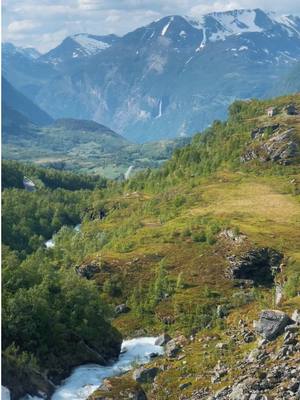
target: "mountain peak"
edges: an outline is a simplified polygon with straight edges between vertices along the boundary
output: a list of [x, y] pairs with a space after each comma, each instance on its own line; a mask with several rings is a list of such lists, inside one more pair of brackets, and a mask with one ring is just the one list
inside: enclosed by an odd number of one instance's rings
[[9, 53], [12, 54], [19, 54], [31, 59], [36, 59], [40, 57], [41, 55], [36, 49], [32, 47], [28, 47], [24, 48], [25, 47], [15, 46], [13, 43], [9, 42], [5, 42], [3, 43], [2, 44], [2, 52], [5, 54]]
[[[79, 46], [78, 51], [83, 55], [93, 55], [111, 46], [111, 45], [118, 37], [114, 35], [102, 36], [98, 36], [85, 33], [74, 34], [74, 35], [70, 36], [71, 39], [76, 42]], [[73, 54], [79, 55], [78, 52]]]
[[75, 61], [90, 56], [97, 54], [108, 48], [120, 38], [113, 34], [101, 36], [94, 35], [86, 33], [78, 33], [67, 37], [55, 48], [51, 50], [42, 57], [43, 61], [48, 62], [56, 66], [60, 66], [62, 64]]
[[224, 40], [227, 36], [238, 35], [245, 33], [262, 32], [279, 29], [281, 32], [283, 28], [291, 36], [300, 35], [300, 18], [291, 16], [281, 16], [276, 14], [276, 13], [263, 11], [262, 9], [257, 8], [255, 9], [238, 9], [221, 12], [214, 12], [200, 16], [199, 18], [191, 17], [186, 17], [188, 22], [197, 29], [205, 31], [206, 38], [211, 41]]

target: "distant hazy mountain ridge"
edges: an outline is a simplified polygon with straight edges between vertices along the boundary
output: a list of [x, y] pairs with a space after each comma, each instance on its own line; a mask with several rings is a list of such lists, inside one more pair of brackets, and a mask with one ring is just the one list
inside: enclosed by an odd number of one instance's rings
[[196, 18], [177, 16], [168, 16], [120, 37], [114, 35], [102, 36], [79, 34], [67, 38], [56, 48], [36, 59], [27, 56], [25, 64], [17, 65], [15, 56], [4, 47], [3, 70], [9, 81], [55, 118], [73, 118], [92, 119], [110, 127], [130, 139], [141, 142], [189, 135], [206, 127], [215, 119], [225, 118], [228, 105], [237, 98], [245, 99], [255, 97], [262, 98], [274, 93], [274, 87], [278, 87], [279, 95], [291, 87], [279, 84], [295, 67], [300, 58], [300, 18], [293, 16], [279, 16], [256, 9], [212, 13]]

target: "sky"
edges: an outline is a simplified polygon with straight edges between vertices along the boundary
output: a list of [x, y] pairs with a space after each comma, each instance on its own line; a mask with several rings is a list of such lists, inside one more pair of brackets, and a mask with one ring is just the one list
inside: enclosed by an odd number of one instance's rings
[[106, 34], [113, 33], [120, 35], [167, 15], [175, 14], [197, 16], [214, 11], [220, 11], [243, 8], [261, 8], [265, 10], [274, 11], [280, 14], [295, 14], [300, 15], [300, 0], [162, 0], [26, 0], [2, 0], [2, 41], [8, 41], [23, 47], [34, 47], [41, 52], [46, 52], [60, 43], [66, 36], [76, 33]]

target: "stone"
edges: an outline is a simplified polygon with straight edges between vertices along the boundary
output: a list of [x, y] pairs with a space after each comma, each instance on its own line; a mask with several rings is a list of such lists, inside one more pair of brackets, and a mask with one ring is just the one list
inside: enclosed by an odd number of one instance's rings
[[291, 317], [294, 322], [299, 325], [300, 325], [300, 314], [299, 310], [295, 310], [292, 315], [292, 317]]
[[255, 341], [255, 335], [251, 332], [247, 332], [243, 337], [245, 343], [249, 343]]
[[298, 380], [294, 380], [291, 382], [290, 383], [288, 387], [289, 390], [295, 393], [297, 392], [300, 386], [300, 381]]
[[229, 346], [225, 343], [217, 343], [215, 347], [218, 349], [223, 350], [223, 349], [227, 349], [228, 347]]
[[293, 325], [289, 325], [285, 327], [285, 332], [291, 332], [295, 333], [299, 332], [300, 328], [299, 325], [295, 324], [291, 324]]
[[297, 343], [296, 335], [290, 331], [287, 331], [284, 335], [284, 345], [293, 345]]
[[283, 297], [283, 289], [282, 285], [278, 284], [276, 284], [275, 289], [275, 303], [277, 307], [281, 302]]
[[223, 237], [228, 240], [237, 244], [240, 244], [246, 240], [246, 236], [242, 234], [235, 232], [235, 230], [231, 229], [225, 229], [219, 233], [219, 237]]
[[265, 310], [261, 312], [259, 321], [256, 321], [255, 326], [255, 331], [259, 334], [264, 338], [268, 340], [273, 340], [277, 337], [284, 332], [285, 327], [293, 322], [287, 314], [281, 311], [275, 310]]
[[267, 358], [268, 356], [266, 352], [265, 351], [258, 348], [254, 348], [249, 354], [246, 359], [247, 362], [252, 363], [259, 361], [261, 361]]
[[129, 312], [130, 310], [130, 308], [125, 304], [120, 304], [115, 307], [115, 312], [117, 315]]
[[176, 342], [173, 338], [172, 340], [167, 343], [165, 351], [166, 356], [170, 358], [173, 358], [177, 356], [181, 349], [181, 348]]
[[187, 340], [185, 336], [181, 335], [177, 337], [168, 341], [165, 347], [165, 353], [167, 357], [172, 358], [176, 357], [180, 351], [183, 346], [187, 344]]
[[143, 366], [135, 370], [134, 371], [132, 376], [135, 381], [141, 383], [152, 383], [157, 375], [159, 371], [159, 368], [155, 367], [152, 367], [148, 368], [144, 366]]
[[160, 335], [155, 341], [155, 345], [162, 346], [166, 345], [171, 339], [171, 337], [166, 333], [164, 333]]
[[230, 400], [249, 400], [250, 395], [252, 387], [254, 381], [252, 378], [248, 378], [243, 382], [233, 385], [232, 390], [228, 397], [226, 397]]
[[158, 357], [159, 355], [159, 353], [150, 353], [149, 356], [150, 359], [153, 359]]
[[218, 305], [217, 308], [216, 313], [218, 318], [223, 318], [227, 316], [228, 315], [228, 311], [226, 307], [223, 305]]
[[179, 389], [182, 390], [183, 390], [191, 385], [191, 382], [185, 382], [187, 383], [183, 383], [179, 385]]
[[288, 115], [297, 115], [298, 113], [297, 109], [294, 104], [289, 104], [285, 106], [283, 110], [284, 110], [284, 112]]

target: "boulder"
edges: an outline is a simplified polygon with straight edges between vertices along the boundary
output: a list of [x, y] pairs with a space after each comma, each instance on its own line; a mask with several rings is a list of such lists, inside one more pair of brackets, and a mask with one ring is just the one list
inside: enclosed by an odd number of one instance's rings
[[181, 349], [186, 343], [187, 345], [187, 339], [182, 335], [179, 336], [171, 340], [166, 344], [165, 351], [166, 356], [170, 358], [173, 358], [177, 356]]
[[142, 366], [135, 370], [134, 371], [132, 376], [134, 380], [135, 381], [141, 383], [152, 383], [157, 375], [159, 371], [159, 368], [155, 367], [148, 368], [144, 366]]
[[232, 388], [231, 392], [227, 398], [230, 400], [249, 400], [249, 395], [252, 391], [252, 387], [254, 383], [254, 379], [252, 378], [247, 378], [246, 380], [240, 383], [238, 383], [232, 386]]
[[180, 384], [178, 388], [180, 389], [178, 390], [183, 390], [192, 385], [192, 383], [191, 382], [188, 382]]
[[255, 321], [255, 328], [257, 332], [267, 340], [273, 340], [277, 337], [284, 332], [286, 326], [292, 324], [293, 322], [289, 316], [285, 313], [281, 311], [275, 310], [265, 310], [261, 312], [259, 321]]
[[155, 341], [155, 345], [162, 346], [166, 345], [171, 339], [171, 337], [166, 333], [164, 333], [160, 335]]
[[172, 339], [172, 340], [168, 342], [166, 346], [165, 353], [167, 357], [172, 358], [176, 357], [177, 355], [180, 351], [181, 347], [176, 343], [175, 339]]
[[285, 106], [283, 110], [287, 115], [297, 115], [298, 113], [297, 109], [294, 104], [289, 104]]
[[231, 229], [225, 229], [219, 233], [219, 237], [222, 237], [230, 241], [235, 243], [240, 244], [246, 240], [246, 236], [242, 234], [236, 232], [235, 230]]
[[283, 255], [275, 250], [270, 248], [254, 248], [238, 256], [235, 255], [228, 257], [230, 265], [226, 272], [226, 276], [231, 279], [245, 280], [249, 281], [250, 280], [254, 282], [254, 284], [269, 285], [274, 282], [274, 274], [279, 271], [280, 264], [283, 258]]
[[117, 315], [129, 312], [130, 310], [130, 308], [125, 304], [120, 304], [115, 307], [115, 312]]

